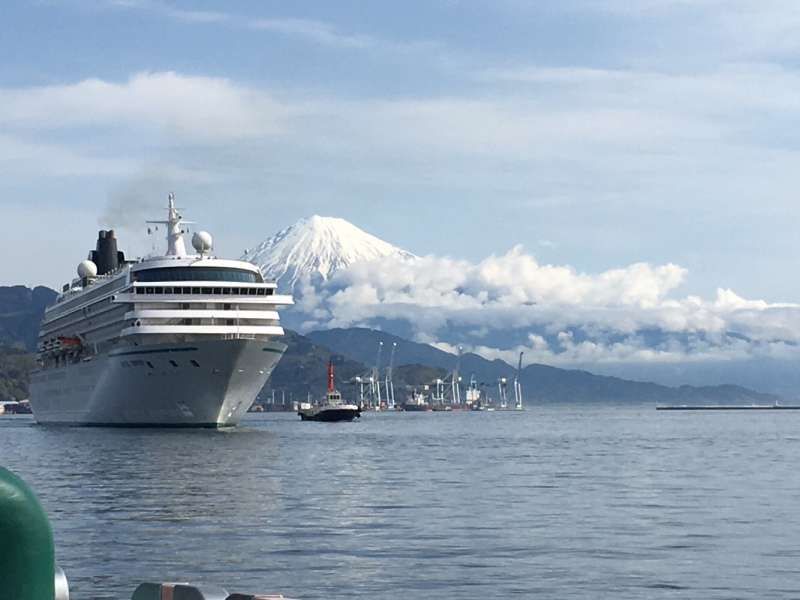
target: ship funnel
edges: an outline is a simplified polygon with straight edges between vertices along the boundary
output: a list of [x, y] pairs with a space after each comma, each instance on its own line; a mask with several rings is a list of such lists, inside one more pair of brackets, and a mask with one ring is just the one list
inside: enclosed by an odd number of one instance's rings
[[102, 275], [113, 272], [119, 268], [120, 264], [124, 262], [124, 254], [117, 249], [117, 240], [115, 236], [114, 230], [101, 230], [98, 234], [98, 238], [96, 246], [96, 250], [91, 252], [90, 259], [97, 267], [97, 274]]

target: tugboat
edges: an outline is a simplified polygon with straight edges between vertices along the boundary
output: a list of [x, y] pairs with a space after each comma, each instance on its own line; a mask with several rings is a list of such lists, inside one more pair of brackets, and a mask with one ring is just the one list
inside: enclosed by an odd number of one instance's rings
[[334, 370], [333, 363], [329, 361], [328, 368], [328, 389], [324, 403], [316, 406], [310, 406], [304, 403], [297, 412], [303, 421], [322, 421], [326, 422], [351, 421], [360, 417], [361, 411], [357, 405], [344, 403], [341, 394], [335, 388]]

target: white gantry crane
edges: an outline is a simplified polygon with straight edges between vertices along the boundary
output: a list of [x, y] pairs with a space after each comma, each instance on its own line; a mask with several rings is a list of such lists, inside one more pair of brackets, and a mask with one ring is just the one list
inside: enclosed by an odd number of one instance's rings
[[386, 401], [389, 406], [394, 406], [394, 391], [392, 377], [393, 365], [396, 343], [393, 344], [391, 357], [383, 379], [381, 377], [381, 361], [384, 342], [379, 340], [375, 363], [372, 368], [366, 373], [355, 377], [350, 380], [351, 384], [358, 387], [359, 406], [376, 409], [380, 409], [382, 402]]
[[429, 384], [430, 390], [430, 400], [432, 405], [437, 406], [456, 406], [462, 404], [460, 385], [462, 379], [460, 375], [460, 364], [463, 351], [463, 347], [459, 346], [456, 362], [453, 370], [443, 379], [438, 378]]
[[374, 407], [379, 409], [381, 404], [381, 391], [380, 372], [380, 368], [383, 346], [384, 345], [383, 341], [379, 341], [375, 365], [373, 369], [371, 378], [372, 386], [372, 399], [374, 403]]
[[501, 409], [506, 409], [508, 406], [508, 381], [506, 377], [500, 377], [498, 380], [498, 389], [499, 405]]
[[351, 379], [350, 383], [357, 385], [359, 389], [359, 400], [358, 405], [364, 408], [366, 399], [370, 396], [369, 389], [367, 386], [371, 387], [370, 380], [371, 378], [368, 376], [357, 376]]
[[389, 361], [385, 374], [384, 389], [387, 405], [391, 409], [395, 408], [395, 400], [393, 382], [393, 369], [396, 351], [397, 347], [397, 343], [393, 341]]
[[443, 405], [445, 402], [445, 383], [443, 379], [437, 378], [429, 385], [432, 389], [430, 398], [433, 405]]
[[523, 402], [521, 380], [521, 372], [523, 356], [524, 352], [520, 352], [519, 357], [518, 368], [515, 376], [514, 383], [514, 396], [515, 404], [514, 408], [517, 410], [523, 410]]
[[453, 384], [454, 388], [453, 399], [454, 404], [461, 405], [460, 382], [461, 382], [460, 369], [463, 351], [463, 346], [459, 345], [457, 359], [456, 368], [453, 375]]

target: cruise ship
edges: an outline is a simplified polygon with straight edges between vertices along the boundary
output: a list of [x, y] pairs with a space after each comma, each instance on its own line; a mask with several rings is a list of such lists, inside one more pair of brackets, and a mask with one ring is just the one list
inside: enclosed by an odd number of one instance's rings
[[42, 424], [122, 426], [227, 427], [236, 425], [253, 403], [287, 347], [280, 341], [283, 333], [277, 308], [293, 304], [292, 296], [276, 294], [276, 283], [264, 280], [258, 267], [248, 262], [211, 257], [212, 237], [204, 231], [195, 232], [191, 240], [195, 253], [188, 254], [183, 236], [186, 225], [170, 194], [166, 221], [149, 221], [152, 227], [166, 228], [167, 254], [130, 261], [118, 250], [114, 230], [100, 231], [95, 250], [78, 267], [78, 278], [65, 285], [55, 303], [45, 313], [38, 340], [38, 369], [31, 374], [30, 401], [36, 421]]

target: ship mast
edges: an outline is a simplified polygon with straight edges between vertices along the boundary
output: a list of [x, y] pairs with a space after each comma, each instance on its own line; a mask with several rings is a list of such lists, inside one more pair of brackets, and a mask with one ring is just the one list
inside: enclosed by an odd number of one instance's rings
[[171, 256], [182, 257], [187, 256], [186, 249], [183, 238], [183, 231], [182, 226], [186, 224], [192, 224], [193, 222], [183, 220], [174, 203], [175, 198], [174, 193], [169, 193], [168, 198], [168, 219], [165, 221], [147, 221], [148, 224], [158, 224], [165, 225], [167, 230], [167, 249], [166, 256]]

